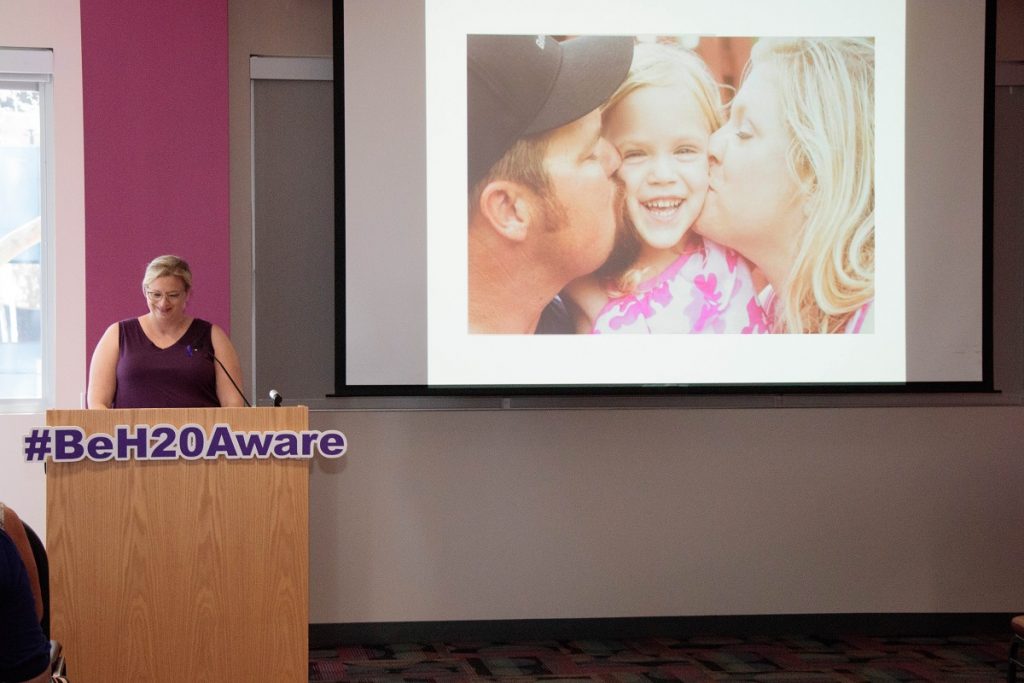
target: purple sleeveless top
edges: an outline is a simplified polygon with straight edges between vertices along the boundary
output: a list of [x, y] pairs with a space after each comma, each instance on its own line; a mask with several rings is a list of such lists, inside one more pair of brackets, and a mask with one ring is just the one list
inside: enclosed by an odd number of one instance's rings
[[119, 358], [116, 370], [117, 383], [112, 408], [125, 408], [218, 407], [211, 331], [213, 327], [209, 322], [196, 318], [177, 342], [165, 349], [159, 349], [145, 334], [138, 319], [133, 318], [119, 322]]

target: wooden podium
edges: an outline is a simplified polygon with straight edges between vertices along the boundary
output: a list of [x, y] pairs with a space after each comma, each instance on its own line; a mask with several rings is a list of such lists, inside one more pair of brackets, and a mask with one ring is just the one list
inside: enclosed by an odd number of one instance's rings
[[[52, 636], [63, 643], [71, 679], [77, 683], [109, 683], [116, 681], [214, 682], [225, 681], [305, 682], [308, 675], [308, 460], [270, 459], [73, 462], [47, 462], [47, 544], [50, 566]], [[119, 425], [200, 425], [208, 431], [216, 424], [227, 424], [234, 432], [300, 431], [308, 429], [307, 407], [269, 408], [104, 410], [52, 410], [47, 413], [48, 426], [78, 426], [88, 434], [113, 434]]]

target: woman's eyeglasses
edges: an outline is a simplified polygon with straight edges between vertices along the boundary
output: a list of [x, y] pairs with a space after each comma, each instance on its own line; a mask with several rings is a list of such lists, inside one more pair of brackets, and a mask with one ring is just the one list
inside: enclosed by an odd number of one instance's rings
[[178, 301], [183, 296], [183, 292], [174, 292], [166, 293], [146, 290], [146, 296], [151, 302], [158, 303], [162, 301], [166, 297], [169, 302], [174, 303]]

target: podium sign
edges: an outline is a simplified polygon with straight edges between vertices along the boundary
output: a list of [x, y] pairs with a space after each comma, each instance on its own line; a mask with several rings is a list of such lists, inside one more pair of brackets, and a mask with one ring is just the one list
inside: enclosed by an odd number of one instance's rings
[[[47, 463], [47, 544], [50, 566], [52, 636], [62, 642], [72, 678], [77, 683], [124, 681], [246, 681], [305, 682], [308, 674], [308, 460], [270, 457], [241, 459], [89, 460]], [[118, 427], [197, 425], [211, 433], [216, 425], [227, 425], [236, 432], [300, 432], [308, 428], [307, 407], [269, 408], [86, 410], [48, 410], [47, 426], [79, 426], [85, 435], [114, 434]]]

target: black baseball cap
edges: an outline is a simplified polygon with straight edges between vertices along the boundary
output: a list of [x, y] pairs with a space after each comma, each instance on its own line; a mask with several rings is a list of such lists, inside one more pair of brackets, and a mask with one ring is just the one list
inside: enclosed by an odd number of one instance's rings
[[471, 189], [518, 139], [550, 131], [583, 117], [606, 101], [625, 79], [632, 61], [634, 39], [630, 36], [582, 36], [560, 42], [548, 35], [468, 35], [467, 40], [468, 82], [468, 184]]

